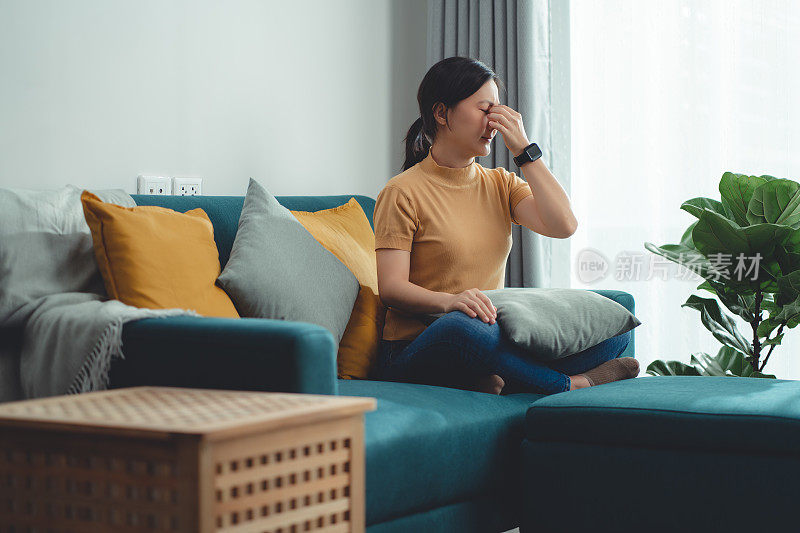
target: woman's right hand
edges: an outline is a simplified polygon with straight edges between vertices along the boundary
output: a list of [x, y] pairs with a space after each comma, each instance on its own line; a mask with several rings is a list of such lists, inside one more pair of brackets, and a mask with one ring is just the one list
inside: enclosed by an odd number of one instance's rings
[[494, 324], [496, 319], [497, 311], [489, 298], [482, 292], [478, 289], [468, 289], [460, 293], [450, 295], [445, 307], [445, 313], [457, 310], [461, 311], [473, 318], [479, 316], [486, 323]]

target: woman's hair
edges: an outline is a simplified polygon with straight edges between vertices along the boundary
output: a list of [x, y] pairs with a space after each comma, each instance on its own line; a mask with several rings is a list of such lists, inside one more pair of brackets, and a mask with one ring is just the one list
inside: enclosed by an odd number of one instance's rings
[[502, 88], [502, 82], [494, 71], [479, 60], [467, 57], [454, 56], [442, 60], [432, 66], [424, 76], [419, 87], [417, 97], [421, 116], [411, 126], [404, 140], [406, 155], [402, 170], [406, 170], [425, 158], [436, 136], [437, 126], [433, 113], [433, 108], [439, 101], [448, 109], [455, 107], [458, 103], [472, 95], [492, 78]]

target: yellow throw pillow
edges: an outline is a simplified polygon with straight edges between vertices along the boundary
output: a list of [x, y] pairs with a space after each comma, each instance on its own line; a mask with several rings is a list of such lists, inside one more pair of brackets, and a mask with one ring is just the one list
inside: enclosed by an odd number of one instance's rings
[[352, 197], [346, 204], [333, 208], [314, 212], [300, 211], [291, 211], [316, 240], [337, 257], [353, 273], [360, 283], [360, 289], [349, 320], [339, 346], [337, 357], [338, 377], [346, 379], [367, 378], [376, 361], [385, 318], [386, 310], [378, 295], [377, 271], [374, 234], [367, 217], [357, 200]]
[[157, 309], [173, 308], [190, 309], [205, 316], [240, 318], [228, 294], [215, 284], [221, 270], [218, 253], [213, 236], [213, 227], [206, 213], [200, 208], [183, 213], [157, 206], [123, 207], [101, 201], [96, 195], [84, 190], [81, 197], [85, 218], [91, 231], [95, 255], [109, 297], [135, 307]]

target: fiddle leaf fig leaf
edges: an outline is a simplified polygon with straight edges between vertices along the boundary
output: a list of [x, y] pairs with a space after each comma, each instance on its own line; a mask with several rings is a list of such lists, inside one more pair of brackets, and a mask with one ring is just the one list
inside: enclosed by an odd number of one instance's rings
[[775, 304], [782, 307], [796, 301], [799, 296], [800, 298], [800, 271], [796, 271], [787, 275], [779, 277], [777, 281], [778, 290], [776, 294]]
[[756, 334], [760, 338], [764, 338], [769, 337], [770, 334], [781, 325], [782, 322], [774, 317], [768, 317], [760, 322], [757, 328]]
[[785, 324], [788, 328], [792, 329], [800, 323], [800, 296], [793, 301], [783, 305], [780, 311], [774, 317], [770, 316], [767, 320]]
[[666, 244], [659, 247], [649, 242], [645, 242], [644, 245], [646, 249], [656, 254], [666, 258], [689, 269], [701, 277], [706, 278], [716, 275], [714, 270], [706, 257], [695, 249], [681, 244], [676, 245], [670, 244]]
[[701, 321], [717, 340], [742, 352], [748, 354], [752, 354], [752, 346], [740, 333], [733, 319], [722, 311], [718, 301], [712, 298], [703, 298], [692, 294], [682, 306], [696, 309], [701, 312]]
[[731, 218], [731, 213], [725, 209], [724, 205], [719, 201], [714, 199], [703, 197], [697, 197], [686, 201], [679, 207], [688, 212], [699, 219], [701, 214], [706, 209], [710, 210], [728, 218]]
[[[706, 280], [704, 283], [708, 285], [719, 299], [729, 310], [748, 322], [754, 320], [755, 304], [755, 299], [753, 295], [745, 295], [732, 288], [727, 286], [723, 283], [712, 280]], [[702, 283], [698, 288], [705, 288]]]
[[782, 333], [774, 337], [761, 341], [762, 346], [771, 345], [780, 345], [783, 337], [786, 333]]
[[681, 238], [680, 244], [688, 248], [696, 250], [695, 246], [692, 239], [692, 232], [698, 221], [694, 221], [685, 231]]
[[694, 367], [678, 361], [671, 361], [655, 360], [646, 368], [646, 373], [655, 376], [683, 376], [687, 375], [698, 376], [702, 374]]
[[745, 358], [744, 354], [728, 346], [722, 346], [719, 350], [715, 358], [718, 367], [722, 369], [726, 375], [743, 376], [751, 374], [753, 370], [751, 365]]
[[697, 368], [702, 375], [715, 376], [724, 376], [728, 375], [724, 369], [715, 358], [704, 352], [699, 352], [691, 354], [691, 364]]
[[712, 293], [712, 294], [716, 294], [716, 290], [709, 280], [704, 280], [701, 284], [696, 287], [697, 290], [706, 290]]
[[723, 253], [730, 254], [734, 257], [741, 253], [747, 256], [753, 256], [758, 252], [763, 260], [771, 258], [774, 249], [777, 244], [781, 244], [788, 239], [794, 230], [788, 226], [769, 223], [762, 223], [743, 227], [716, 213], [706, 210], [701, 215], [692, 233], [692, 239], [697, 250], [707, 256], [713, 253]]
[[733, 220], [740, 226], [748, 225], [747, 215], [748, 209], [748, 205], [755, 189], [760, 185], [767, 182], [766, 178], [728, 172], [724, 172], [719, 184], [719, 190], [722, 199], [721, 203], [732, 215]]
[[755, 224], [767, 222], [782, 225], [793, 226], [800, 223], [800, 184], [794, 181], [786, 179], [774, 179], [765, 182], [755, 188], [747, 206], [746, 217], [749, 224]]

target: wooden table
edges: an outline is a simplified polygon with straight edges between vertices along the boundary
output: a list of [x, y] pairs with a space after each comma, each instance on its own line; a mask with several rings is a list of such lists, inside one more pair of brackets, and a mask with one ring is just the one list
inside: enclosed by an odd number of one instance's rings
[[0, 530], [42, 531], [46, 528], [74, 531], [270, 532], [285, 533], [309, 531], [363, 532], [365, 528], [365, 484], [363, 412], [376, 409], [376, 398], [158, 387], [136, 387], [0, 404]]

